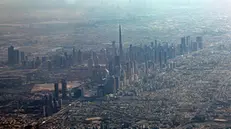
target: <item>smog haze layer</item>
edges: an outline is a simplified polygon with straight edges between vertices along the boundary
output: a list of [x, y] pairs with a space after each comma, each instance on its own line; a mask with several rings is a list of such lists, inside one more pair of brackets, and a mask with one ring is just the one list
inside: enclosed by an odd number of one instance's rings
[[[46, 48], [40, 48], [48, 52], [51, 48], [59, 46], [70, 46], [84, 44], [90, 44], [109, 43], [113, 40], [118, 41], [118, 24], [121, 24], [123, 28], [123, 39], [125, 44], [134, 43], [132, 44], [148, 43], [156, 39], [173, 43], [177, 43], [179, 38], [183, 36], [191, 35], [195, 36], [200, 35], [204, 36], [206, 41], [208, 39], [212, 41], [215, 39], [225, 38], [229, 37], [231, 28], [229, 11], [231, 2], [228, 0], [217, 1], [213, 0], [133, 0], [52, 0], [6, 0], [1, 1], [0, 16], [0, 29], [2, 35], [10, 34], [10, 42], [13, 36], [16, 42], [14, 45], [21, 44], [30, 40], [38, 40], [40, 44], [35, 48], [37, 49], [46, 44]], [[207, 38], [212, 36], [214, 38]]]

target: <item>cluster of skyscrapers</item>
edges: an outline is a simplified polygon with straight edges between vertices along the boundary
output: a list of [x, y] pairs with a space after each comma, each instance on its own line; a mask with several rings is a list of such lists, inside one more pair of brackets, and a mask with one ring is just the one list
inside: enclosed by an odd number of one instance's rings
[[8, 64], [12, 65], [19, 64], [23, 61], [25, 60], [25, 56], [24, 52], [20, 52], [19, 50], [13, 48], [15, 47], [11, 46], [8, 48]]
[[[36, 68], [43, 64], [50, 71], [58, 69], [67, 69], [75, 67], [86, 67], [82, 72], [87, 72], [92, 81], [100, 85], [98, 88], [98, 95], [103, 96], [106, 94], [116, 93], [120, 88], [121, 86], [130, 85], [134, 82], [138, 80], [139, 76], [148, 76], [148, 74], [156, 70], [160, 70], [165, 69], [172, 68], [176, 67], [175, 62], [167, 61], [174, 58], [178, 55], [188, 54], [189, 53], [203, 48], [203, 41], [202, 37], [196, 37], [196, 41], [192, 41], [190, 36], [184, 37], [181, 38], [181, 42], [178, 44], [161, 43], [156, 40], [148, 45], [141, 45], [143, 44], [137, 46], [130, 44], [128, 49], [123, 47], [122, 33], [122, 29], [119, 24], [119, 41], [118, 46], [114, 40], [111, 46], [98, 52], [92, 51], [87, 51], [83, 52], [74, 48], [71, 53], [63, 52], [59, 53], [49, 57], [42, 57], [42, 60], [38, 57], [30, 61], [26, 58], [24, 52], [19, 52], [19, 50], [15, 50], [13, 46], [8, 47], [8, 64], [18, 64], [21, 62], [25, 65], [31, 62], [32, 68]], [[65, 99], [67, 96], [67, 92], [66, 81], [62, 79], [62, 99]], [[59, 94], [58, 89], [58, 85], [59, 84], [55, 83], [55, 88], [54, 97], [57, 102]]]
[[193, 52], [191, 51], [196, 51], [203, 48], [203, 41], [202, 37], [196, 37], [196, 41], [192, 41], [190, 37], [191, 36], [186, 36], [188, 37], [182, 37], [181, 39], [180, 50], [180, 54], [182, 55], [186, 53]]
[[34, 69], [39, 67], [46, 59], [46, 57], [41, 57], [43, 58], [38, 57], [34, 58], [31, 60], [29, 60], [27, 55], [25, 55], [25, 52], [21, 51], [20, 51], [16, 49], [12, 46], [11, 45], [8, 49], [8, 64], [11, 65], [20, 65], [25, 68], [29, 68]]
[[[180, 44], [175, 44], [161, 43], [156, 40], [149, 45], [144, 45], [136, 46], [130, 45], [129, 48], [123, 48], [121, 26], [119, 26], [119, 45], [116, 45], [116, 43], [114, 40], [111, 47], [106, 49], [106, 56], [101, 58], [106, 58], [106, 68], [108, 72], [106, 78], [104, 84], [100, 86], [98, 91], [100, 95], [114, 93], [123, 85], [128, 85], [137, 80], [139, 75], [144, 76], [148, 75], [149, 73], [159, 69], [159, 70], [164, 69], [171, 69], [177, 66], [175, 62], [170, 62], [167, 60], [175, 58], [178, 55], [183, 55], [203, 48], [203, 44], [202, 37], [197, 37], [195, 42], [191, 40], [190, 36], [182, 37]], [[89, 71], [93, 71], [92, 69], [96, 68], [96, 63], [98, 66], [98, 60], [96, 61], [92, 58], [88, 60], [88, 67]]]
[[44, 116], [49, 116], [53, 114], [54, 113], [55, 113], [61, 108], [62, 104], [62, 100], [67, 99], [68, 95], [67, 97], [67, 84], [66, 80], [62, 79], [64, 80], [61, 80], [61, 95], [62, 95], [60, 99], [59, 83], [54, 83], [54, 90], [53, 94], [48, 94], [44, 96], [44, 100], [43, 113]]

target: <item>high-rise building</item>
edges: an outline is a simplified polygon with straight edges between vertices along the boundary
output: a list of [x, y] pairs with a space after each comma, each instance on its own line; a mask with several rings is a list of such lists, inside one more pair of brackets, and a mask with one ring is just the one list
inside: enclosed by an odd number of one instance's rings
[[128, 80], [129, 79], [131, 75], [130, 70], [130, 66], [128, 61], [126, 64], [126, 74], [127, 72], [126, 76]]
[[78, 64], [82, 64], [83, 59], [83, 55], [80, 49], [78, 52]]
[[115, 69], [115, 74], [114, 75], [118, 77], [122, 76], [121, 75], [121, 70], [120, 66], [117, 66], [116, 64]]
[[74, 47], [72, 51], [73, 63], [76, 63], [77, 57], [76, 49]]
[[8, 49], [8, 63], [10, 64], [14, 64], [14, 47], [12, 46], [11, 45]]
[[136, 61], [134, 61], [133, 64], [134, 70], [134, 74], [138, 74], [138, 70]]
[[168, 52], [164, 51], [164, 64], [167, 64], [167, 53]]
[[183, 45], [184, 44], [179, 44], [179, 51], [180, 53], [178, 54], [183, 55], [184, 54]]
[[61, 83], [62, 83], [62, 97], [64, 100], [67, 96], [67, 83], [65, 79], [63, 79]]
[[186, 51], [186, 39], [187, 38], [183, 37], [181, 39], [181, 50], [182, 48], [181, 52], [182, 56]]
[[95, 53], [97, 52], [93, 52], [93, 61], [95, 66], [98, 66], [99, 64], [99, 58], [97, 54]]
[[56, 83], [54, 85], [54, 97], [57, 101], [59, 97], [59, 86], [58, 85], [60, 84]]
[[106, 94], [110, 94], [114, 93], [114, 76], [109, 76], [111, 77], [107, 78], [106, 83], [104, 85], [104, 93]]
[[160, 68], [162, 68], [162, 51], [160, 51], [159, 54], [159, 58]]
[[21, 60], [21, 61], [25, 61], [25, 53], [24, 52], [20, 52], [21, 58], [20, 56]]
[[198, 43], [196, 42], [192, 42], [191, 45], [192, 43], [193, 51], [197, 51], [198, 49]]
[[119, 55], [122, 62], [124, 61], [124, 57], [123, 48], [122, 38], [121, 25], [119, 25]]
[[145, 73], [147, 76], [148, 72], [148, 63], [147, 54], [144, 55], [145, 63]]
[[93, 60], [94, 59], [90, 58], [88, 60], [88, 68], [89, 76], [92, 76], [93, 70]]
[[114, 59], [114, 64], [115, 62], [114, 66], [119, 66], [120, 68], [121, 62], [120, 64], [121, 59], [120, 56], [115, 56]]
[[114, 86], [115, 90], [114, 92], [117, 92], [120, 87], [120, 77], [116, 77], [113, 79], [115, 79], [114, 83], [116, 84], [114, 85], [115, 87]]
[[196, 42], [198, 43], [198, 47], [199, 49], [203, 49], [203, 40], [201, 36], [197, 36], [199, 37], [196, 37]]
[[49, 112], [48, 110], [49, 115], [52, 115], [53, 111], [54, 113], [53, 108], [53, 101], [52, 103], [53, 99], [52, 94], [48, 94], [48, 108]]
[[53, 113], [56, 113], [58, 110], [58, 103], [56, 102], [58, 102], [54, 97], [53, 99], [53, 103], [52, 101], [53, 105], [52, 103], [53, 107]]
[[171, 46], [172, 52], [172, 58], [175, 58], [176, 56], [176, 49], [175, 45], [172, 44], [172, 48]]
[[19, 64], [20, 62], [20, 54], [19, 50], [14, 50], [14, 58], [15, 62], [14, 60], [15, 64]]
[[108, 65], [109, 75], [113, 75], [114, 74], [113, 61], [110, 60], [108, 63]]
[[121, 71], [120, 57], [121, 56], [115, 56], [114, 63], [114, 75], [119, 76], [120, 76], [120, 71], [121, 73], [120, 69]]
[[187, 52], [191, 52], [191, 40], [190, 36], [187, 36], [186, 39], [187, 51]]

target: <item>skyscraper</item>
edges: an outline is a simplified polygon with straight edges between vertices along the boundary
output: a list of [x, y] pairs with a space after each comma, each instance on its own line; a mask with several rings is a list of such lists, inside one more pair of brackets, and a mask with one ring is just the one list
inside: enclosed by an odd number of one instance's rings
[[115, 56], [114, 59], [114, 64], [115, 62], [114, 66], [119, 66], [120, 68], [120, 60], [121, 62], [120, 56]]
[[186, 39], [187, 51], [190, 52], [191, 52], [191, 40], [190, 36], [187, 36]]
[[114, 84], [115, 88], [115, 92], [117, 92], [120, 87], [120, 77], [115, 77], [114, 79], [116, 80], [114, 81], [115, 85]]
[[160, 68], [162, 68], [162, 51], [159, 51], [159, 58]]
[[67, 96], [67, 92], [66, 94], [67, 90], [67, 84], [65, 79], [63, 79], [61, 83], [62, 83], [62, 97], [64, 100]]
[[120, 75], [121, 70], [120, 72], [121, 69], [120, 60], [120, 56], [115, 56], [115, 62], [114, 60], [115, 65], [114, 63], [114, 68], [115, 72], [113, 73], [117, 76], [121, 76]]
[[12, 46], [11, 45], [8, 49], [8, 63], [10, 64], [14, 64], [14, 47]]
[[54, 86], [54, 96], [55, 100], [58, 100], [59, 94], [59, 92], [58, 83], [55, 83]]
[[82, 64], [83, 56], [81, 50], [79, 50], [78, 53], [78, 64]]
[[145, 73], [147, 76], [148, 72], [148, 63], [147, 54], [144, 55], [145, 63]]
[[14, 50], [14, 58], [15, 62], [14, 60], [15, 64], [19, 64], [20, 62], [20, 54], [19, 50]]
[[154, 52], [155, 50], [154, 55], [154, 60], [156, 64], [158, 60], [158, 44], [156, 39], [155, 41], [155, 45]]
[[90, 58], [88, 60], [88, 68], [89, 76], [92, 76], [93, 68], [93, 60], [94, 59]]
[[187, 38], [183, 37], [181, 39], [181, 50], [182, 48], [181, 52], [182, 56], [186, 51], [186, 39]]
[[25, 53], [24, 52], [20, 52], [21, 57], [21, 61], [24, 61], [25, 59]]
[[76, 57], [77, 59], [76, 53], [76, 49], [74, 47], [72, 51], [73, 62], [76, 63]]
[[201, 36], [197, 36], [199, 37], [196, 37], [196, 41], [198, 45], [198, 48], [201, 49], [203, 48], [203, 40]]
[[164, 51], [164, 63], [166, 66], [167, 62], [167, 53], [168, 52]]
[[115, 81], [114, 76], [109, 76], [111, 77], [107, 78], [106, 83], [104, 85], [104, 94], [109, 94], [114, 93], [114, 79]]
[[114, 74], [113, 61], [111, 59], [108, 63], [109, 74], [112, 75]]
[[121, 61], [124, 61], [124, 56], [123, 49], [122, 38], [121, 25], [119, 25], [119, 54]]

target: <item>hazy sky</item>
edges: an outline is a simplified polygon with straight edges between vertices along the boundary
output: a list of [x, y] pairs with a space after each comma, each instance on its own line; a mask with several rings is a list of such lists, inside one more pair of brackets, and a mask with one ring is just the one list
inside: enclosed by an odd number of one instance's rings
[[59, 7], [65, 7], [70, 6], [78, 8], [85, 7], [85, 8], [98, 7], [106, 7], [106, 6], [110, 7], [115, 6], [122, 6], [120, 7], [128, 6], [133, 6], [131, 7], [139, 6], [148, 7], [169, 6], [171, 5], [176, 7], [185, 6], [195, 5], [207, 7], [213, 7], [222, 6], [226, 8], [230, 7], [231, 3], [231, 1], [229, 0], [1, 0], [0, 3], [2, 4], [0, 8], [3, 8], [3, 3], [6, 7], [7, 6], [21, 7], [19, 6], [28, 7], [50, 7], [54, 6]]
[[208, 14], [212, 12], [226, 13], [228, 16], [231, 9], [231, 0], [0, 0], [0, 23], [5, 18], [12, 18], [17, 19], [22, 18], [19, 16], [25, 16], [34, 18], [39, 19], [39, 18], [43, 19], [43, 16], [47, 18], [51, 17], [55, 17], [59, 19], [65, 18], [69, 16], [70, 17], [75, 17], [80, 15], [85, 16], [82, 18], [89, 17], [106, 17], [108, 16], [122, 18], [128, 16], [132, 16], [154, 14], [158, 15], [176, 13], [174, 14], [178, 14], [187, 12], [187, 13], [192, 15], [200, 13]]

